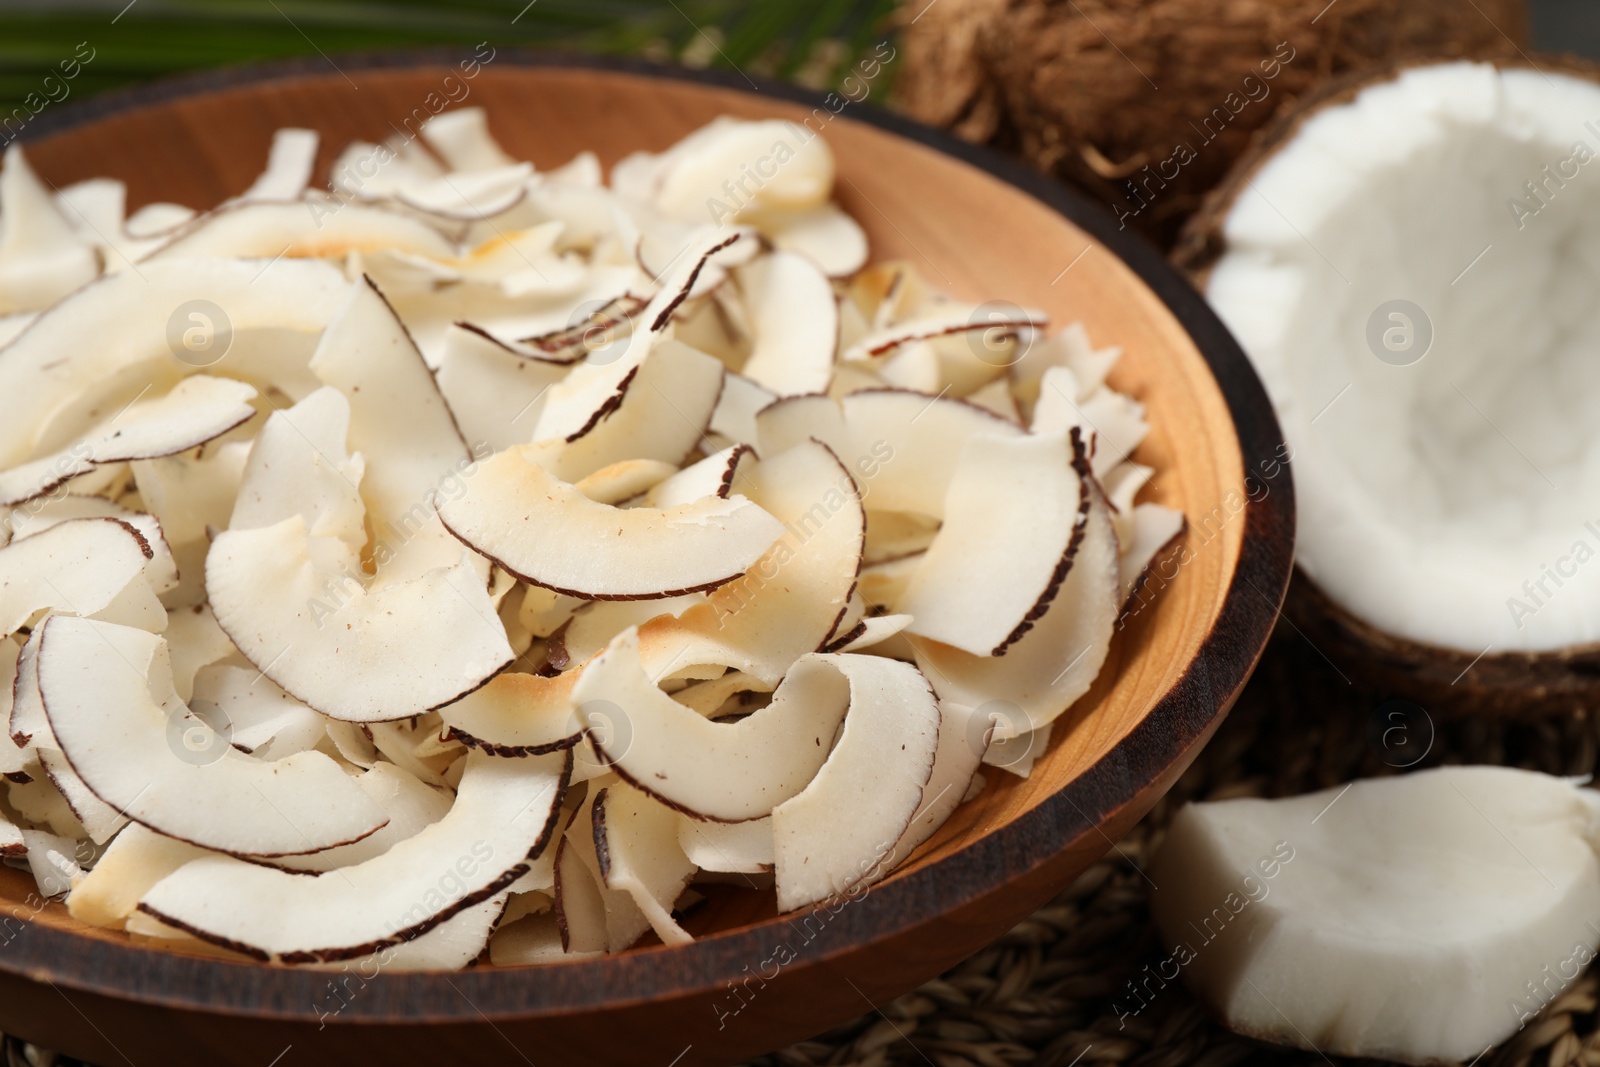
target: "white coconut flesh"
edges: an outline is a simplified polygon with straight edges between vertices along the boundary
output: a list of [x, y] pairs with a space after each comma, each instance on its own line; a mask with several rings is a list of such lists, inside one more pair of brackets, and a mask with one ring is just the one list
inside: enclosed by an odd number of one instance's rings
[[138, 910], [200, 938], [263, 959], [292, 964], [336, 961], [366, 955], [422, 935], [454, 915], [495, 895], [527, 870], [527, 861], [551, 842], [571, 756], [561, 753], [510, 761], [471, 753], [453, 804], [444, 817], [375, 858], [333, 871], [309, 876], [272, 869], [228, 857], [206, 857], [187, 864], [157, 883], [141, 898]]
[[[592, 153], [542, 174], [498, 145], [478, 108], [434, 118], [420, 137], [345, 148], [328, 192], [310, 186], [318, 142], [309, 130], [280, 131], [254, 184], [208, 214], [160, 203], [127, 216], [123, 183], [94, 179], [52, 194], [14, 149], [0, 175], [0, 279], [11, 277], [0, 327], [0, 667], [3, 770], [18, 857], [82, 919], [160, 945], [297, 965], [457, 969], [482, 955], [512, 965], [624, 950], [652, 932], [667, 945], [691, 940], [675, 913], [696, 877], [772, 893], [786, 909], [856, 890], [914, 854], [982, 783], [980, 760], [1022, 775], [1046, 752], [1049, 724], [1098, 674], [1121, 592], [1170, 541], [1182, 518], [1138, 499], [1153, 472], [1126, 457], [1147, 431], [1143, 407], [1108, 384], [1116, 349], [1095, 350], [1080, 326], [1046, 338], [1038, 312], [1000, 313], [938, 293], [908, 262], [868, 268], [865, 232], [830, 200], [835, 167], [825, 140], [791, 124], [720, 120], [663, 154], [625, 159], [607, 183]], [[1109, 500], [1090, 498], [1064, 444], [1076, 427]], [[708, 226], [706, 199], [739, 196]]]
[[1254, 362], [1275, 404], [1295, 465], [1299, 565], [1341, 607], [1383, 632], [1468, 653], [1539, 652], [1600, 640], [1592, 508], [1597, 467], [1594, 435], [1586, 433], [1600, 400], [1585, 369], [1596, 339], [1586, 288], [1589, 226], [1597, 194], [1586, 170], [1600, 146], [1589, 123], [1600, 110], [1600, 87], [1567, 74], [1455, 63], [1411, 68], [1315, 114], [1253, 177], [1222, 223], [1227, 250], [1209, 277], [1207, 296]]
[[743, 496], [707, 498], [671, 509], [622, 509], [592, 501], [574, 486], [556, 479], [535, 460], [536, 453], [528, 446], [506, 451], [484, 462], [459, 499], [443, 501], [438, 513], [450, 531], [463, 542], [524, 581], [570, 595], [593, 599], [663, 598], [722, 585], [754, 564], [784, 532], [780, 521]]
[[768, 706], [734, 723], [717, 723], [680, 704], [659, 689], [640, 663], [638, 633], [629, 629], [585, 666], [571, 697], [599, 755], [627, 781], [669, 806], [698, 817], [731, 822], [762, 817], [806, 786], [826, 759], [833, 734], [851, 702], [847, 680], [827, 657], [805, 657], [792, 666]]
[[881, 879], [888, 871], [887, 854], [908, 830], [933, 772], [940, 731], [940, 710], [926, 679], [914, 666], [875, 656], [841, 655], [816, 658], [848, 680], [849, 708], [837, 741], [822, 767], [803, 790], [773, 807], [774, 869], [779, 911], [790, 911]]
[[[211, 849], [244, 855], [273, 856], [314, 852], [365, 838], [385, 824], [385, 816], [326, 755], [306, 751], [269, 764], [228, 749], [216, 760], [185, 758], [212, 745], [227, 746], [172, 693], [169, 663], [160, 637], [137, 629], [62, 616], [45, 622], [37, 662], [40, 693], [56, 744], [86, 785], [106, 804], [156, 831]], [[171, 734], [201, 734], [199, 744], [174, 743]]]
[[1151, 865], [1153, 914], [1184, 979], [1231, 1027], [1243, 1033], [1335, 1054], [1419, 1062], [1467, 1062], [1510, 1036], [1576, 977], [1600, 944], [1593, 920], [1600, 903], [1600, 798], [1567, 779], [1499, 767], [1451, 767], [1373, 780], [1284, 800], [1234, 800], [1188, 806], [1179, 812]]

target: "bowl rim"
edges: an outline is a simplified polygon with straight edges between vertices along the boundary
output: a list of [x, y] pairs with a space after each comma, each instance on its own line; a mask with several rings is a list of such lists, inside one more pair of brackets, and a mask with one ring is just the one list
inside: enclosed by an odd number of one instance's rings
[[[827, 919], [832, 937], [802, 944], [793, 964], [812, 966], [901, 934], [995, 893], [1082, 841], [1174, 768], [1182, 769], [1226, 715], [1262, 654], [1282, 607], [1291, 574], [1295, 521], [1293, 476], [1277, 452], [1284, 438], [1264, 388], [1237, 342], [1191, 284], [1141, 237], [1119, 226], [1104, 205], [987, 147], [974, 145], [869, 103], [850, 103], [848, 118], [958, 159], [1036, 199], [1111, 250], [1161, 301], [1194, 343], [1216, 381], [1231, 418], [1247, 481], [1255, 463], [1276, 460], [1283, 467], [1262, 499], [1246, 496], [1240, 555], [1216, 619], [1181, 676], [1132, 729], [1090, 767], [1005, 827], [971, 840], [945, 859], [871, 888]], [[524, 968], [376, 974], [338, 1015], [338, 1023], [462, 1023], [545, 1017], [706, 993], [739, 978], [755, 961], [767, 960], [801, 912], [674, 946]], [[288, 1022], [321, 1022], [315, 1007], [328, 984], [328, 972], [231, 961], [94, 938], [27, 921], [0, 957], [0, 971], [122, 1001]], [[469, 54], [458, 47], [373, 51], [272, 61], [175, 75], [50, 109], [31, 121], [18, 139], [25, 144], [132, 110], [202, 94], [351, 70], [401, 69], [452, 65]], [[720, 70], [692, 70], [639, 60], [539, 49], [497, 48], [495, 67], [566, 69], [677, 81], [813, 107], [826, 106], [826, 93]]]

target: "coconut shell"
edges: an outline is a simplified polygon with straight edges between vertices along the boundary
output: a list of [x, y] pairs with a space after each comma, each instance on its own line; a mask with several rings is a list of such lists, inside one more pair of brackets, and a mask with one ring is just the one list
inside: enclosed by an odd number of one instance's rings
[[[1284, 613], [1306, 639], [1356, 685], [1376, 695], [1406, 697], [1433, 713], [1529, 717], [1577, 712], [1600, 705], [1600, 645], [1582, 645], [1544, 653], [1460, 651], [1391, 635], [1354, 616], [1297, 567], [1285, 602]], [[1228, 249], [1222, 235], [1227, 214], [1257, 171], [1297, 134], [1301, 127], [1324, 108], [1349, 102], [1368, 86], [1393, 79], [1407, 68], [1436, 60], [1410, 58], [1396, 61], [1381, 70], [1354, 71], [1322, 83], [1261, 131], [1184, 225], [1170, 257], [1203, 292], [1211, 268]], [[1492, 60], [1501, 68], [1528, 67], [1570, 74], [1600, 83], [1600, 64], [1572, 57], [1520, 55]]]
[[1124, 223], [1169, 248], [1182, 224], [1247, 149], [1253, 136], [1330, 78], [1418, 55], [1484, 58], [1516, 55], [1526, 42], [1524, 0], [1228, 0], [949, 0], [906, 0], [901, 13], [903, 56], [896, 83], [897, 102], [914, 118], [1020, 153], [1036, 166], [1082, 186], [1101, 198]]

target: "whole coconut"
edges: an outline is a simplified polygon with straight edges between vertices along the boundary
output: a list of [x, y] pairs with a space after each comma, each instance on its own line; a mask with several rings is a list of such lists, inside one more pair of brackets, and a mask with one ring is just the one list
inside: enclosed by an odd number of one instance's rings
[[901, 10], [904, 54], [895, 89], [901, 106], [918, 120], [950, 128], [962, 138], [1019, 152], [1036, 166], [1086, 187], [1106, 202], [1123, 222], [1169, 247], [1183, 222], [1262, 128], [1296, 97], [1340, 74], [1413, 55], [1482, 58], [1516, 54], [1525, 42], [1526, 16], [1520, 0], [1101, 0], [906, 0]]

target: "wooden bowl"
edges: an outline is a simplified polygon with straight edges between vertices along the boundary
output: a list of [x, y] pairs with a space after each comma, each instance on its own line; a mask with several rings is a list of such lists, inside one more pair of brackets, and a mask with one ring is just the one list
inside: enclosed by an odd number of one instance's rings
[[1026, 781], [990, 769], [987, 787], [895, 874], [856, 900], [776, 917], [768, 894], [716, 893], [690, 919], [696, 943], [539, 967], [416, 974], [335, 973], [282, 969], [151, 948], [73, 921], [59, 903], [40, 904], [28, 875], [0, 872], [0, 1029], [100, 1064], [306, 1065], [608, 1063], [677, 1067], [728, 1062], [803, 1038], [885, 1002], [979, 949], [1062, 888], [1146, 812], [1209, 738], [1245, 682], [1273, 626], [1290, 572], [1294, 503], [1277, 425], [1263, 390], [1234, 342], [1186, 282], [1088, 200], [997, 156], [873, 109], [777, 86], [751, 87], [741, 78], [501, 51], [471, 79], [461, 78], [460, 54], [430, 53], [284, 65], [183, 79], [42, 114], [28, 130], [27, 149], [37, 170], [58, 186], [101, 174], [127, 181], [130, 209], [159, 198], [204, 208], [243, 190], [259, 170], [274, 128], [311, 125], [323, 133], [321, 166], [352, 137], [378, 141], [455, 96], [488, 109], [493, 129], [510, 151], [547, 168], [591, 148], [608, 164], [635, 149], [660, 149], [718, 115], [792, 118], [822, 129], [839, 162], [838, 199], [867, 229], [876, 258], [912, 259], [936, 285], [970, 299], [1002, 298], [1047, 310], [1057, 322], [1083, 321], [1095, 342], [1125, 347], [1113, 383], [1148, 404], [1153, 430], [1137, 457], [1156, 468], [1152, 498], [1183, 509], [1191, 524], [1182, 550], [1152, 581], [1164, 588], [1120, 633], [1099, 684], [1059, 722], [1050, 748]]

